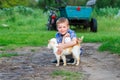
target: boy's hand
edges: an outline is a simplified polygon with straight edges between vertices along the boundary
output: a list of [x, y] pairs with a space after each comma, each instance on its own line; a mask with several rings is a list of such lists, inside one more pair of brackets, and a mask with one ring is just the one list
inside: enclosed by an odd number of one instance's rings
[[70, 35], [71, 34], [67, 33], [63, 36], [66, 37], [70, 37]]
[[58, 49], [57, 54], [60, 55], [62, 53], [63, 49], [62, 43], [61, 45], [60, 43], [57, 47]]
[[61, 55], [61, 53], [62, 51], [58, 49], [57, 54], [60, 55]]

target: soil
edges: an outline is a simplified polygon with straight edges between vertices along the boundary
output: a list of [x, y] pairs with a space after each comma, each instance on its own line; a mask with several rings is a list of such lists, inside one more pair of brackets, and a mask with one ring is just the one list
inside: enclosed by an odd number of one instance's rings
[[[65, 70], [77, 72], [80, 72], [84, 74], [83, 80], [120, 80], [120, 56], [116, 55], [117, 54], [112, 54], [109, 52], [100, 52], [97, 50], [98, 48], [101, 44], [97, 43], [84, 43], [82, 44], [83, 50], [83, 54], [81, 57], [81, 62], [79, 66], [68, 65], [66, 66], [61, 65], [58, 67], [55, 66], [55, 63], [51, 63], [51, 60], [55, 59], [55, 57], [51, 50], [50, 50], [45, 47], [26, 47], [18, 48], [14, 50], [9, 50], [6, 52], [12, 53], [16, 53], [20, 54], [19, 56], [15, 56], [10, 58], [0, 58], [0, 80], [63, 80], [63, 77], [52, 77], [51, 75], [54, 70]], [[2, 52], [1, 50], [0, 53]]]

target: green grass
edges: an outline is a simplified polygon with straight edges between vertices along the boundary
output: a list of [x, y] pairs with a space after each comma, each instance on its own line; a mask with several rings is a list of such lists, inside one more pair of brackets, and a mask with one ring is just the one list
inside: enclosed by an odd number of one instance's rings
[[64, 70], [56, 70], [52, 72], [53, 79], [54, 78], [59, 76], [63, 79], [61, 80], [82, 80], [83, 76], [81, 73], [77, 72], [68, 71]]
[[[29, 14], [29, 13], [26, 15], [19, 13], [16, 12], [9, 15], [10, 14], [4, 15], [6, 14], [0, 14], [0, 46], [6, 46], [11, 47], [12, 45], [15, 46], [15, 45], [19, 47], [20, 46], [46, 46], [49, 39], [56, 36], [55, 35], [56, 31], [47, 31], [46, 26], [47, 21], [48, 17], [47, 14], [43, 13], [42, 10], [38, 9], [33, 9], [33, 12]], [[85, 30], [76, 29], [77, 36], [79, 37], [84, 36], [84, 43], [90, 42], [95, 43], [102, 43], [102, 44], [99, 49], [99, 50], [104, 51], [109, 51], [113, 53], [116, 53], [120, 55], [120, 34], [119, 36], [120, 29], [119, 24], [120, 26], [119, 20], [120, 22], [120, 18], [115, 19], [114, 16], [98, 16], [96, 17], [98, 24], [98, 32], [96, 33], [90, 32], [89, 30], [85, 31]], [[5, 24], [9, 26], [7, 28], [2, 25]]]
[[0, 55], [0, 59], [2, 57], [7, 57], [18, 56], [18, 54], [16, 53], [1, 53]]

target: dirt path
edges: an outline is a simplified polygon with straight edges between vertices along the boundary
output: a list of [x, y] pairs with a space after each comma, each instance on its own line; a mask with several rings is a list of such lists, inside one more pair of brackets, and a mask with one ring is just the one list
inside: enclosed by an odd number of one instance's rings
[[82, 62], [85, 64], [82, 65], [82, 69], [85, 71], [86, 71], [87, 74], [89, 74], [89, 76], [88, 80], [120, 80], [120, 56], [115, 55], [115, 54], [113, 55], [108, 52], [103, 52], [105, 53], [101, 52], [101, 53], [97, 51], [96, 51], [99, 46], [98, 44], [90, 44], [92, 43], [88, 44], [90, 43], [83, 45], [86, 46], [85, 48], [87, 52], [85, 53], [87, 53], [85, 57], [84, 55], [82, 58]]
[[116, 54], [111, 54], [108, 52], [98, 52], [97, 50], [100, 45], [101, 44], [95, 43], [83, 43], [82, 45], [84, 50], [84, 54], [81, 57], [81, 63], [80, 65], [76, 67], [77, 66], [70, 66], [70, 65], [65, 67], [61, 66], [60, 67], [56, 67], [55, 64], [51, 63], [51, 60], [55, 58], [55, 57], [52, 53], [52, 51], [44, 47], [26, 47], [17, 49], [12, 51], [8, 51], [10, 54], [10, 52], [14, 52], [19, 54], [22, 56], [18, 56], [9, 58], [0, 58], [0, 80], [63, 80], [62, 77], [53, 78], [50, 74], [55, 70], [66, 70], [78, 72], [82, 72], [85, 76], [83, 80], [120, 80], [120, 56], [114, 55]]

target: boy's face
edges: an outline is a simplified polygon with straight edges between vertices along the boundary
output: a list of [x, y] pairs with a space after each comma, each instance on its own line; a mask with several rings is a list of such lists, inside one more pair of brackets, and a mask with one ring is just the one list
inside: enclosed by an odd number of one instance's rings
[[58, 32], [62, 34], [62, 35], [66, 34], [69, 28], [69, 25], [65, 22], [63, 23], [59, 23], [57, 26], [57, 28]]

